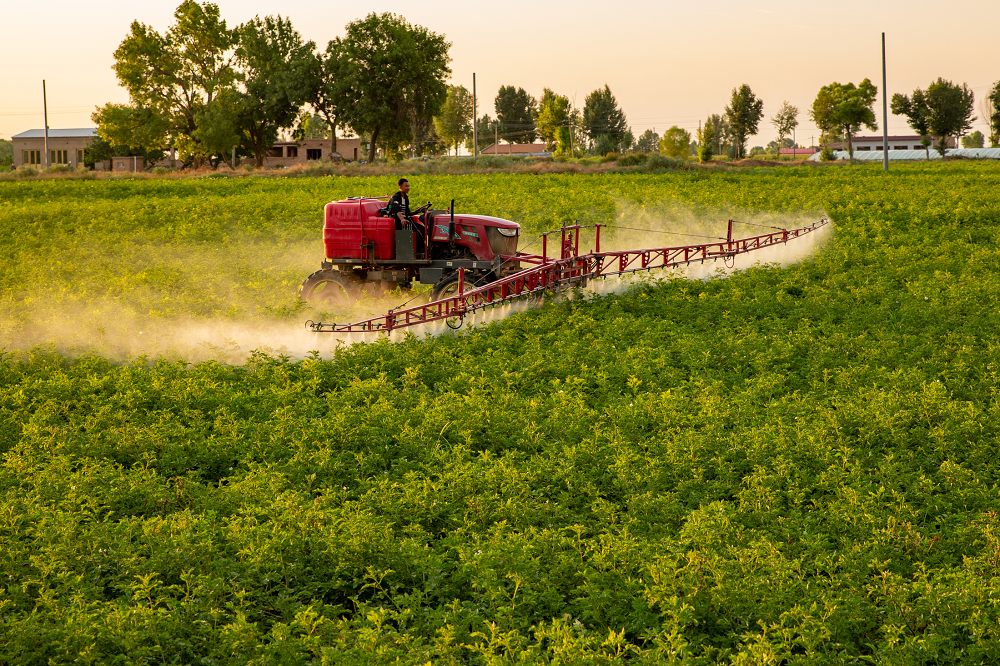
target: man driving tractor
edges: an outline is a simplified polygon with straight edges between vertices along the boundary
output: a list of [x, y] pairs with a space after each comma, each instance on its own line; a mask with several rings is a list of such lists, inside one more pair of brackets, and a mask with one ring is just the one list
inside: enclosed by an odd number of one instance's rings
[[390, 198], [388, 205], [388, 215], [396, 219], [396, 229], [402, 229], [407, 228], [411, 225], [412, 221], [409, 203], [408, 193], [410, 189], [410, 184], [406, 178], [400, 178], [398, 182], [399, 191]]

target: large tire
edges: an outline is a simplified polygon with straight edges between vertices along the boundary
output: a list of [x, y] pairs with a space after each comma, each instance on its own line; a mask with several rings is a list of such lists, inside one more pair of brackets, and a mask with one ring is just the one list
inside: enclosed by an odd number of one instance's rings
[[[458, 271], [454, 271], [443, 276], [441, 280], [434, 284], [431, 293], [431, 301], [435, 301], [452, 296], [457, 293], [458, 287], [459, 275]], [[467, 291], [486, 285], [495, 281], [496, 279], [493, 273], [487, 273], [485, 276], [481, 275], [477, 281], [471, 274], [466, 274], [464, 289]]]
[[452, 296], [457, 293], [458, 289], [459, 275], [458, 271], [454, 271], [445, 275], [437, 282], [433, 286], [430, 297], [431, 302], [436, 301]]
[[351, 305], [359, 296], [358, 281], [344, 275], [341, 271], [325, 269], [313, 273], [303, 282], [299, 289], [299, 295], [301, 299], [316, 307], [345, 307]]

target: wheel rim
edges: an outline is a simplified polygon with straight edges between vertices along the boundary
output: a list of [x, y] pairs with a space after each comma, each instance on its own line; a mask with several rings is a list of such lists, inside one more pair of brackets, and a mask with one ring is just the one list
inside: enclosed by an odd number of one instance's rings
[[317, 305], [334, 306], [343, 306], [350, 305], [351, 301], [351, 296], [346, 287], [337, 280], [325, 280], [316, 284], [308, 298], [309, 301]]

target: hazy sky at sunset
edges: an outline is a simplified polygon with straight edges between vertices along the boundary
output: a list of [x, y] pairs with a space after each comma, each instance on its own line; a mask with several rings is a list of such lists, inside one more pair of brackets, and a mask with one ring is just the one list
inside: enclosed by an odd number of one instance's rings
[[[940, 77], [970, 84], [979, 100], [1000, 74], [1000, 0], [955, 0], [944, 5], [926, 0], [809, 2], [785, 0], [691, 2], [578, 0], [571, 2], [512, 0], [500, 3], [458, 2], [451, 0], [323, 2], [312, 0], [222, 0], [218, 3], [229, 26], [255, 16], [278, 13], [288, 16], [304, 37], [322, 44], [343, 32], [345, 24], [370, 12], [394, 12], [444, 35], [452, 42], [453, 82], [470, 86], [475, 71], [481, 110], [493, 114], [492, 101], [500, 84], [521, 86], [537, 97], [545, 86], [572, 98], [581, 108], [588, 93], [607, 82], [624, 110], [635, 135], [654, 126], [659, 133], [673, 125], [696, 130], [699, 119], [721, 112], [733, 87], [746, 83], [764, 100], [765, 119], [754, 146], [774, 138], [768, 119], [786, 99], [802, 111], [797, 139], [804, 146], [817, 134], [806, 114], [819, 87], [834, 81], [857, 82], [867, 76], [881, 88], [880, 32], [887, 32], [889, 92], [909, 92]], [[128, 101], [111, 70], [112, 54], [134, 19], [166, 31], [179, 0], [5, 1], [2, 13], [4, 30], [0, 51], [0, 139], [41, 125], [41, 80], [47, 80], [51, 128], [91, 127], [90, 114], [98, 104]], [[911, 133], [903, 119], [889, 116], [889, 133]], [[985, 130], [983, 120], [976, 120], [976, 129]]]

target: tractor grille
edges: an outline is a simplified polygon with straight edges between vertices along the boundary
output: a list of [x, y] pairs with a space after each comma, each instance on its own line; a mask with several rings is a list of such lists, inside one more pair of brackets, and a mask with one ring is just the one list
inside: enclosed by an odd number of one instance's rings
[[494, 227], [487, 227], [487, 235], [492, 251], [498, 255], [515, 255], [517, 250], [518, 237], [514, 236], [510, 237], [504, 236]]

